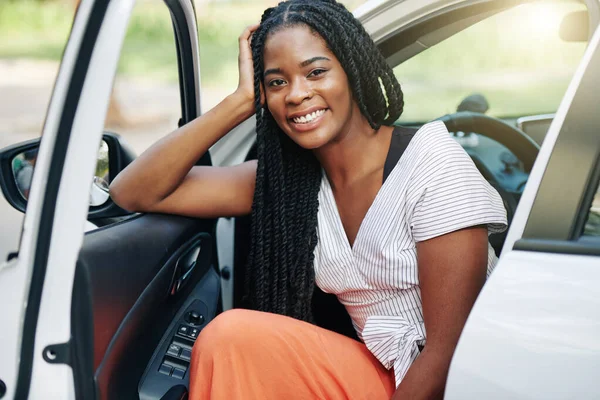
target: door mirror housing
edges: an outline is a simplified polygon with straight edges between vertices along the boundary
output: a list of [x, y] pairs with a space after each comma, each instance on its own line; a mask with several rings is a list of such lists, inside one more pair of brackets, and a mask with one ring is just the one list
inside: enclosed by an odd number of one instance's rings
[[[108, 189], [110, 183], [119, 172], [135, 159], [136, 155], [122, 139], [117, 134], [110, 132], [104, 132], [102, 141], [99, 148], [95, 175], [91, 184], [88, 220], [121, 216], [130, 213], [119, 208], [110, 198]], [[0, 186], [4, 196], [13, 207], [21, 212], [25, 212], [40, 142], [39, 138], [20, 143], [0, 150]]]
[[583, 11], [576, 11], [566, 15], [561, 22], [560, 26], [559, 35], [562, 40], [569, 42], [584, 42], [588, 41], [590, 35], [589, 26], [589, 16], [587, 10]]

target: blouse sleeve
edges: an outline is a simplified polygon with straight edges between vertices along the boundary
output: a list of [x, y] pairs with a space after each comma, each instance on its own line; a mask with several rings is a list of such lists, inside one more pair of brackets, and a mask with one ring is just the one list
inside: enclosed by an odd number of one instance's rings
[[422, 127], [428, 130], [423, 132], [421, 145], [424, 149], [423, 156], [414, 172], [412, 188], [416, 199], [410, 224], [415, 242], [426, 240], [467, 227], [478, 225], [487, 225], [489, 234], [505, 231], [507, 224], [506, 210], [498, 193], [482, 176], [467, 153], [450, 135], [442, 122], [435, 122]]

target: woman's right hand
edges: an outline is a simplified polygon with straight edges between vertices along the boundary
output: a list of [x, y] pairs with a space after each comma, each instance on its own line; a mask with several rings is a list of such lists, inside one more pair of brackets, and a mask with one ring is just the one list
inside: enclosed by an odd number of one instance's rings
[[255, 24], [247, 27], [242, 33], [239, 38], [239, 56], [238, 60], [239, 72], [239, 84], [236, 93], [249, 101], [253, 104], [254, 102], [254, 70], [251, 46], [251, 38], [253, 33], [255, 32], [259, 25]]

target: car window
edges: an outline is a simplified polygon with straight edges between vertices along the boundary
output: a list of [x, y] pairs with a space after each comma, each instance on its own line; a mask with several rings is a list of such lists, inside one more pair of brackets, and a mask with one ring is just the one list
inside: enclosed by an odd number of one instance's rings
[[[53, 87], [58, 71], [60, 60], [67, 42], [75, 12], [75, 2], [67, 1], [0, 1], [0, 94], [0, 149], [40, 136]], [[18, 251], [22, 227], [23, 214], [12, 207], [3, 196], [0, 196], [0, 263], [4, 262], [10, 253]], [[24, 154], [13, 161], [13, 170], [22, 190], [28, 194], [28, 186], [34, 170], [35, 158], [33, 154]]]
[[178, 121], [181, 116], [181, 104], [178, 77], [177, 55], [173, 27], [169, 11], [163, 0], [136, 1], [123, 45], [105, 122], [105, 130], [120, 135], [132, 148], [138, 156], [153, 143], [178, 127]]
[[491, 16], [465, 29], [394, 68], [394, 72], [403, 87], [405, 98], [404, 113], [400, 120], [407, 122], [428, 121], [456, 111], [463, 99], [472, 94], [482, 94], [489, 106], [488, 114], [500, 118], [553, 113], [557, 108], [586, 47], [586, 41], [573, 42], [561, 40], [559, 33], [562, 19], [568, 14], [585, 9], [585, 5], [575, 2], [553, 1], [542, 1], [518, 6]]
[[588, 212], [583, 234], [585, 236], [589, 236], [600, 237], [600, 186], [596, 191], [592, 203]]

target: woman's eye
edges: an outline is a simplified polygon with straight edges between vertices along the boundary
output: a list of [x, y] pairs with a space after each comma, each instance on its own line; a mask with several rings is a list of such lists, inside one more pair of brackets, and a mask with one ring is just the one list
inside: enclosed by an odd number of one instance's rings
[[326, 70], [324, 69], [316, 69], [312, 71], [311, 71], [308, 76], [311, 77], [319, 76], [320, 75], [326, 72]]
[[281, 86], [281, 85], [285, 84], [285, 81], [281, 79], [273, 79], [275, 80], [271, 80], [268, 84], [268, 86], [273, 87]]

